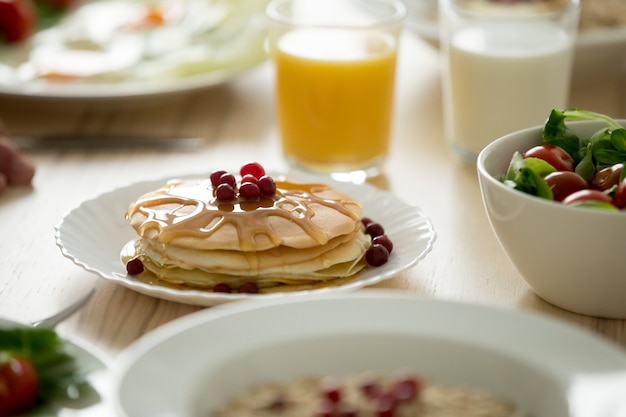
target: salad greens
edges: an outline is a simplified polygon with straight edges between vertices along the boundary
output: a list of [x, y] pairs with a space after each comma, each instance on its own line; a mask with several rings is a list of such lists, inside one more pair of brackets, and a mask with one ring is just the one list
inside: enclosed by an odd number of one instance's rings
[[[572, 157], [575, 163], [575, 172], [589, 182], [598, 171], [615, 164], [626, 162], [626, 130], [619, 123], [609, 116], [591, 111], [572, 108], [561, 110], [552, 109], [542, 131], [543, 145], [554, 145], [562, 148]], [[516, 152], [513, 156], [507, 171], [502, 180], [507, 185], [518, 190], [540, 197], [554, 200], [552, 190], [543, 178], [550, 173], [557, 170], [548, 163], [538, 158], [524, 158], [520, 152]], [[579, 137], [571, 128], [566, 125], [566, 120], [595, 120], [607, 124], [589, 137]], [[626, 177], [626, 169], [620, 175], [620, 181]]]
[[[543, 129], [542, 136], [544, 143], [559, 146], [566, 150], [573, 158], [576, 163], [575, 172], [587, 180], [591, 179], [595, 172], [614, 164], [626, 161], [626, 129], [609, 116], [587, 110], [573, 109], [566, 109], [561, 111], [557, 110], [552, 111]], [[589, 138], [580, 138], [564, 124], [566, 119], [575, 120], [595, 120], [605, 122], [607, 126], [600, 129]], [[626, 173], [622, 173], [622, 180]]]
[[25, 326], [0, 324], [0, 365], [14, 357], [22, 357], [30, 360], [36, 371], [38, 382], [38, 393], [36, 407], [33, 414], [37, 415], [37, 409], [42, 410], [55, 404], [66, 406], [73, 401], [84, 398], [93, 394], [93, 389], [86, 380], [73, 355], [67, 351], [65, 342], [51, 329], [29, 327]]

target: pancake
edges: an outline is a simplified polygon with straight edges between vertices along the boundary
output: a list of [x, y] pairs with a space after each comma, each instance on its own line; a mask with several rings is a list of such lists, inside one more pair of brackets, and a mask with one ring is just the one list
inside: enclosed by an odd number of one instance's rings
[[274, 194], [250, 200], [238, 196], [231, 201], [221, 201], [216, 198], [215, 187], [210, 179], [170, 180], [162, 187], [141, 196], [128, 207], [126, 218], [139, 236], [122, 249], [122, 258], [124, 262], [134, 258], [140, 259], [143, 265], [156, 279], [167, 283], [209, 289], [223, 283], [234, 290], [246, 283], [253, 282], [260, 291], [271, 291], [277, 287], [305, 288], [332, 285], [334, 280], [344, 280], [354, 275], [366, 266], [365, 255], [371, 244], [371, 237], [364, 232], [361, 204], [349, 196], [326, 184], [298, 183], [281, 178], [275, 181], [276, 190]]

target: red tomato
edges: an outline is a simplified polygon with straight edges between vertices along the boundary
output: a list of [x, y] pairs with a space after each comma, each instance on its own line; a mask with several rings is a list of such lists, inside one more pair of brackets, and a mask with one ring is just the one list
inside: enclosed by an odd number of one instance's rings
[[595, 188], [604, 191], [619, 183], [619, 178], [624, 167], [624, 163], [619, 163], [603, 169], [599, 171], [595, 174], [591, 180], [591, 185]]
[[584, 202], [601, 202], [606, 203], [613, 204], [613, 201], [611, 197], [605, 193], [601, 191], [592, 189], [585, 189], [573, 193], [566, 197], [562, 202], [563, 204], [570, 205], [575, 203]]
[[27, 359], [23, 358], [14, 357], [5, 362], [0, 365], [0, 417], [16, 415], [24, 413], [30, 409], [34, 404], [38, 394], [38, 382], [36, 372], [31, 362]]
[[9, 43], [13, 43], [21, 41], [29, 37], [33, 31], [36, 17], [36, 13], [35, 8], [31, 0], [0, 0], [0, 37]]
[[626, 178], [624, 178], [619, 184], [615, 193], [614, 198], [614, 205], [620, 209], [626, 209]]
[[589, 188], [587, 181], [583, 177], [572, 171], [556, 171], [545, 176], [545, 180], [552, 189], [555, 201], [561, 201], [569, 195], [575, 192]]
[[539, 145], [530, 149], [523, 154], [524, 159], [531, 157], [544, 160], [552, 166], [558, 171], [573, 171], [575, 166], [575, 162], [571, 156], [566, 151], [560, 147], [552, 145]]

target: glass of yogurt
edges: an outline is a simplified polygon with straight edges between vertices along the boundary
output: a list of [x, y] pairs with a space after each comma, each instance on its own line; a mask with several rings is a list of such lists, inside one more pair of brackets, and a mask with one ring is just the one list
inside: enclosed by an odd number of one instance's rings
[[473, 163], [481, 149], [499, 137], [514, 131], [544, 123], [547, 114], [554, 108], [565, 108], [568, 104], [574, 49], [580, 11], [579, 0], [439, 0], [444, 127], [447, 140], [452, 150], [464, 160]]

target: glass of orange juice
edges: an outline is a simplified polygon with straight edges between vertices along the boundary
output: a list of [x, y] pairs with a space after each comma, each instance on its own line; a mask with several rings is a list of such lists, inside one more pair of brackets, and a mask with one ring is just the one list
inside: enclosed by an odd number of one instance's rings
[[401, 0], [273, 0], [266, 8], [270, 23], [268, 47], [274, 63], [276, 78], [276, 111], [283, 152], [288, 163], [297, 168], [329, 174], [336, 178], [349, 180], [362, 179], [380, 174], [390, 145], [398, 39], [406, 9]]

